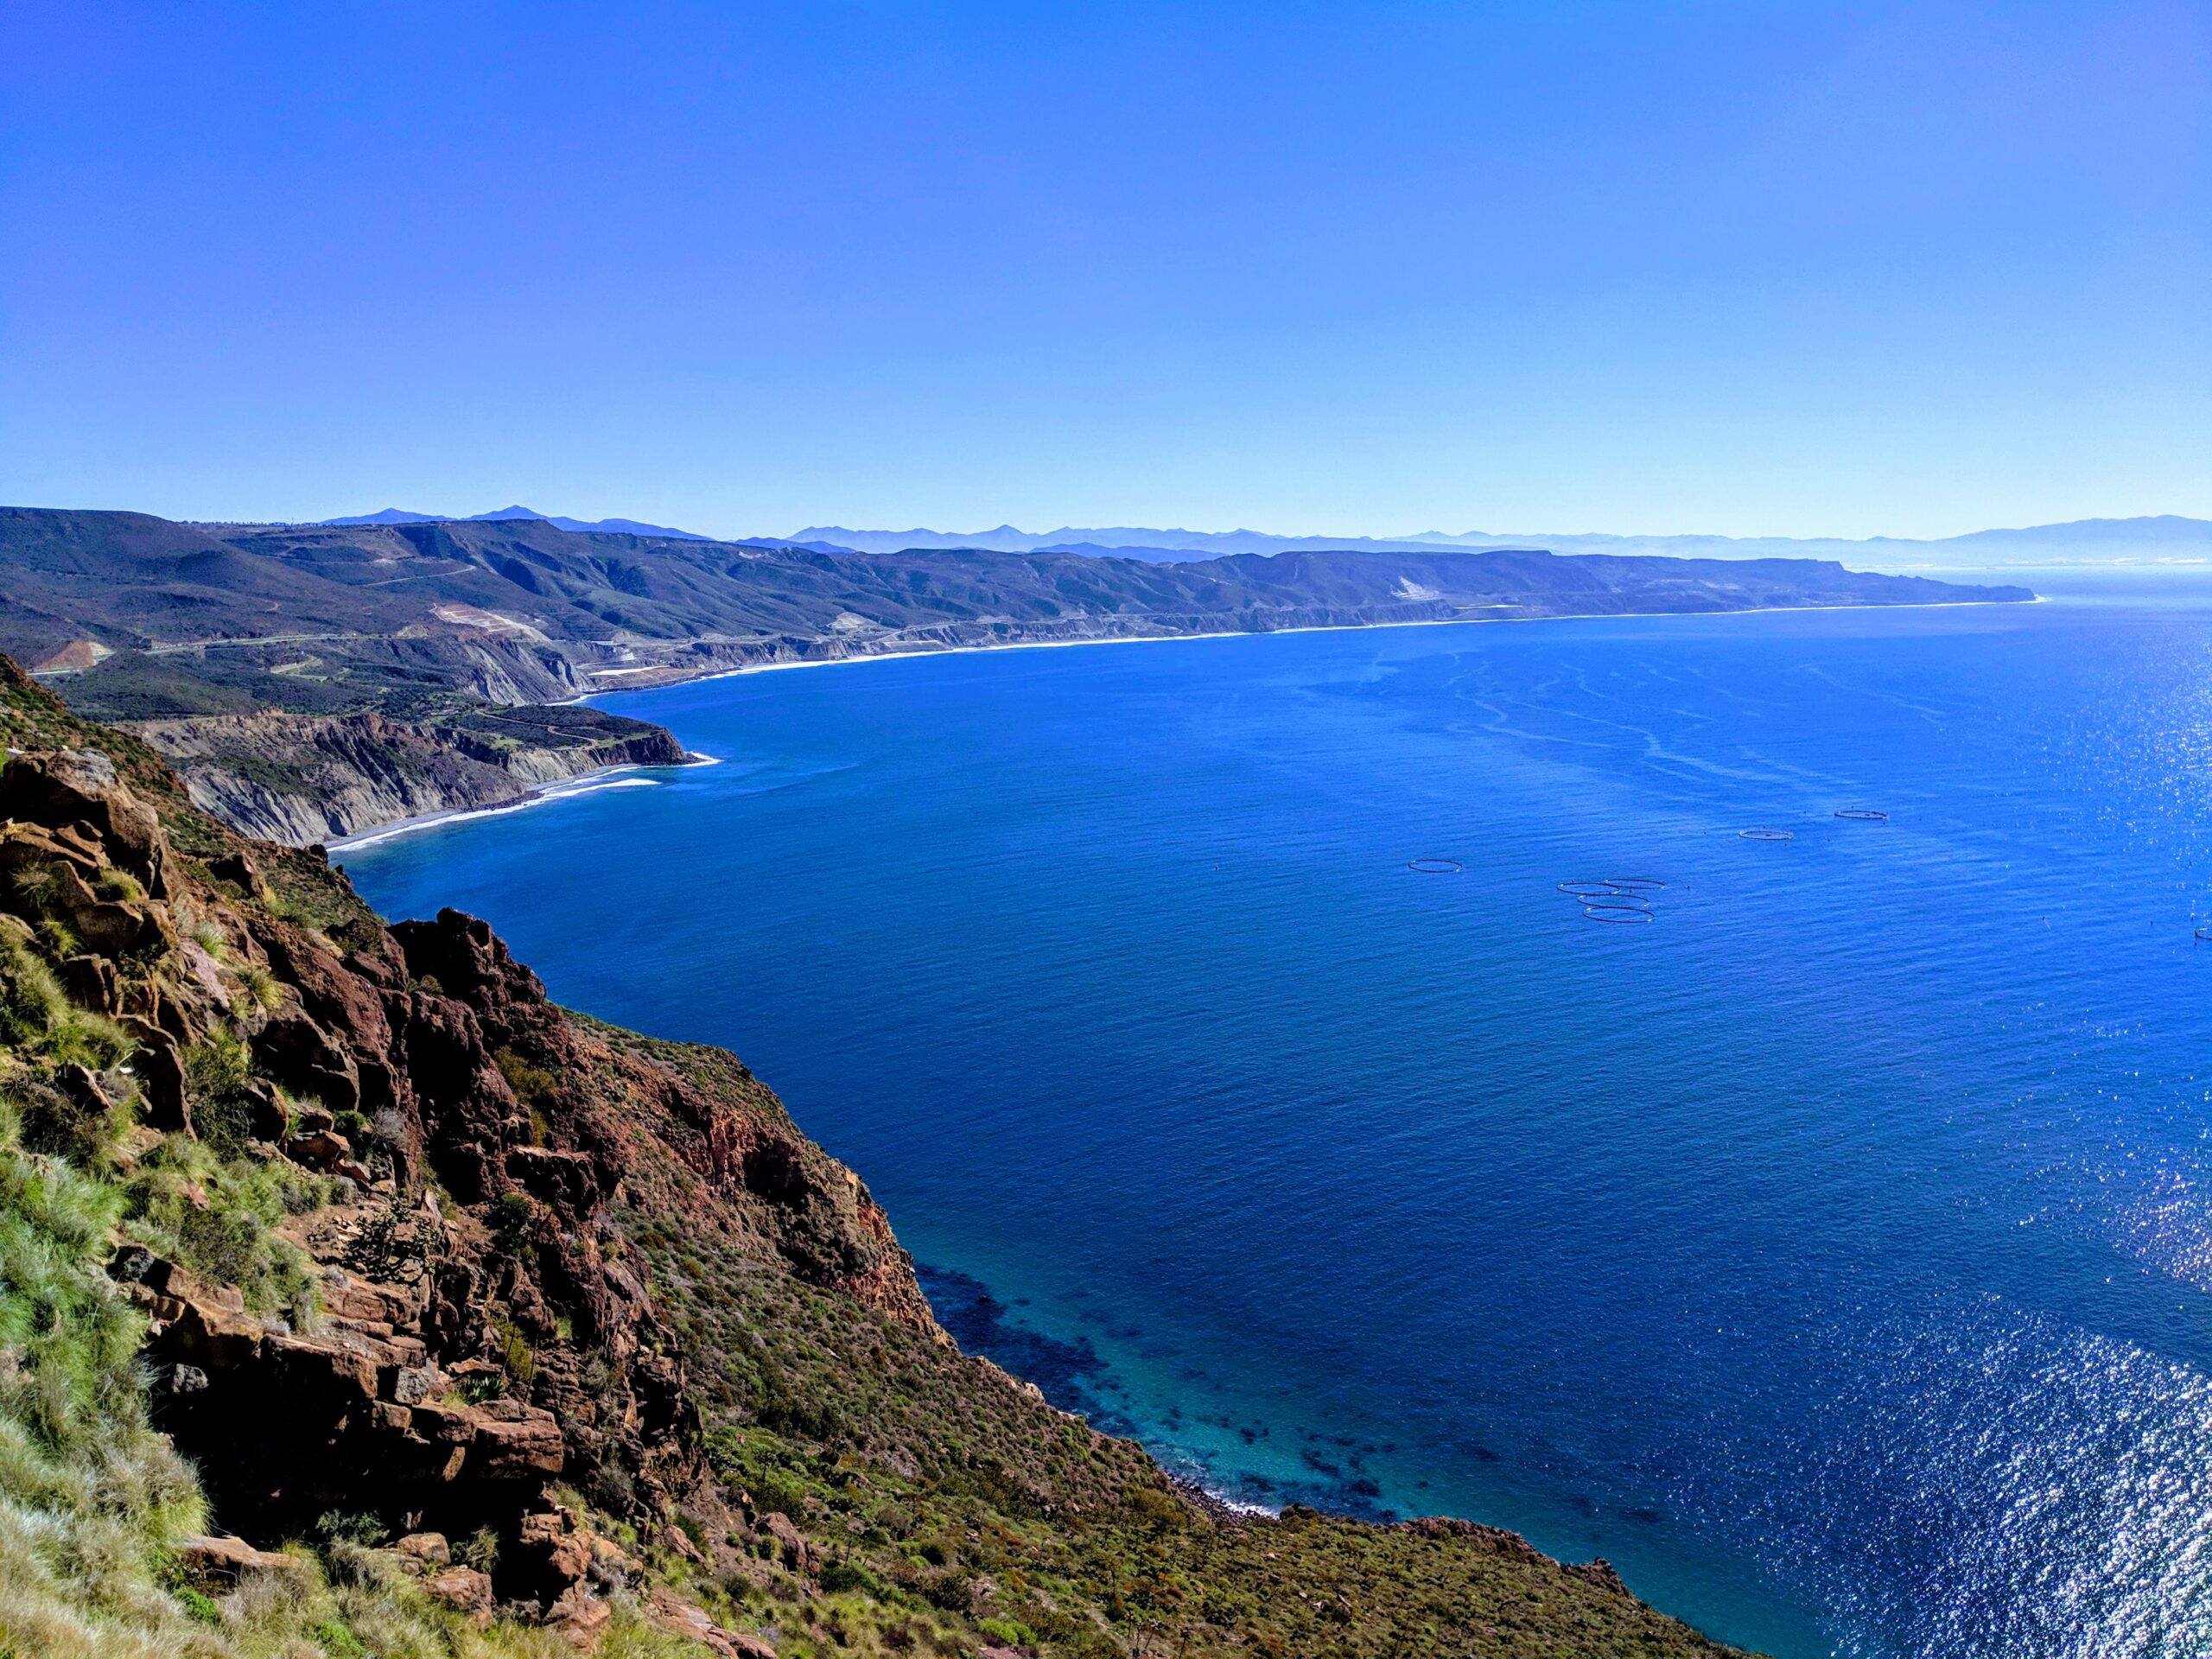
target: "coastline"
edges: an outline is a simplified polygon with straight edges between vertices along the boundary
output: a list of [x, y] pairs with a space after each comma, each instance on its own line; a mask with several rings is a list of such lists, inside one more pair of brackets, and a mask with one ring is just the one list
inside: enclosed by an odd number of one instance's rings
[[[506, 815], [575, 797], [616, 787], [652, 787], [654, 780], [624, 777], [623, 773], [676, 768], [650, 768], [637, 763], [624, 763], [594, 769], [528, 789], [512, 800], [488, 806], [459, 808], [381, 823], [324, 845], [327, 852], [334, 854], [361, 849], [448, 823]], [[686, 752], [685, 767], [720, 764], [718, 758]]]
[[924, 650], [856, 653], [836, 657], [791, 658], [696, 671], [670, 666], [667, 677], [642, 685], [613, 685], [597, 688], [565, 701], [563, 705], [595, 702], [605, 697], [765, 672], [1013, 651], [1174, 643], [1298, 634], [1592, 620], [1731, 617], [1741, 615], [1868, 611], [1916, 611], [2048, 603], [2049, 596], [2038, 594], [2027, 600], [1960, 600], [1906, 604], [1869, 603], [1745, 607], [1719, 610], [1649, 611], [1559, 613], [1503, 617], [1468, 617], [1154, 634], [1135, 634], [1076, 639], [1016, 640], [985, 645], [951, 645]]
[[[605, 698], [755, 674], [963, 655], [1034, 650], [1178, 643], [1296, 634], [1649, 618], [1711, 618], [1779, 613], [1948, 609], [2050, 602], [2039, 593], [2030, 601], [1997, 600], [1936, 601], [1926, 603], [1770, 606], [1717, 610], [1563, 613], [1542, 616], [1470, 617], [1179, 633], [1134, 634], [1078, 639], [1018, 640], [988, 644], [776, 660], [696, 671], [672, 666], [650, 684], [607, 686], [588, 690], [557, 705], [596, 704]], [[503, 815], [610, 786], [614, 775], [645, 769], [628, 764], [594, 770], [530, 790], [514, 800], [494, 806], [458, 809], [371, 825], [327, 846], [332, 853], [360, 849], [452, 822]], [[687, 765], [717, 765], [717, 759], [688, 752]]]

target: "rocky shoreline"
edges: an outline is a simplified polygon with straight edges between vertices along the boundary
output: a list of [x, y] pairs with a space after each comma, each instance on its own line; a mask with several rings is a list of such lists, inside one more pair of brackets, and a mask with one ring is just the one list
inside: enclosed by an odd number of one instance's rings
[[625, 767], [681, 766], [694, 760], [664, 728], [593, 709], [575, 708], [489, 710], [446, 721], [417, 723], [391, 720], [372, 712], [333, 718], [271, 713], [142, 722], [135, 729], [181, 773], [194, 804], [248, 836], [296, 847], [337, 842], [410, 821], [518, 805], [550, 789]]

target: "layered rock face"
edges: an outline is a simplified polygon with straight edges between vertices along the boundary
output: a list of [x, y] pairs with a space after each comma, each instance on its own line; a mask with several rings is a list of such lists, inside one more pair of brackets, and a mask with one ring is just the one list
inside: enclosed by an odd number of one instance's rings
[[413, 724], [370, 712], [335, 718], [273, 713], [148, 721], [137, 729], [178, 769], [197, 806], [247, 835], [297, 847], [338, 840], [388, 823], [449, 811], [481, 810], [514, 804], [537, 789], [616, 766], [683, 765], [689, 757], [663, 728], [588, 711], [563, 711], [565, 721], [524, 712], [471, 715], [469, 724]]

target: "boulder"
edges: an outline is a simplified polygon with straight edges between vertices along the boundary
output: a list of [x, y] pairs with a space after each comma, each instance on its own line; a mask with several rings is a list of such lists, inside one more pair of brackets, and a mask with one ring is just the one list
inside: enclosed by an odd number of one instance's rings
[[347, 1051], [304, 1011], [289, 1007], [270, 1018], [252, 1039], [257, 1061], [270, 1077], [296, 1092], [313, 1096], [340, 1111], [353, 1110], [359, 1103], [359, 1073]]
[[222, 1306], [212, 1296], [201, 1300], [179, 1294], [179, 1287], [173, 1285], [159, 1294], [161, 1300], [154, 1313], [165, 1325], [162, 1357], [171, 1363], [194, 1366], [213, 1380], [258, 1362], [266, 1339], [259, 1319]]
[[613, 1618], [610, 1605], [592, 1593], [580, 1582], [567, 1588], [548, 1609], [545, 1622], [580, 1649], [588, 1649], [596, 1645], [599, 1636]]
[[213, 879], [236, 886], [248, 898], [260, 898], [264, 891], [259, 870], [249, 855], [242, 849], [217, 855], [208, 861], [207, 868]]
[[57, 830], [85, 824], [93, 832], [111, 861], [138, 879], [153, 898], [166, 898], [168, 887], [166, 842], [155, 814], [121, 783], [111, 759], [95, 750], [64, 750], [13, 756], [0, 778], [0, 818], [10, 817]]
[[373, 986], [349, 969], [344, 960], [299, 930], [287, 926], [262, 930], [257, 935], [277, 978], [296, 990], [307, 1014], [339, 1049], [358, 1056], [382, 1055], [391, 1047], [392, 1034], [382, 1000]]
[[556, 1589], [582, 1580], [594, 1560], [594, 1535], [576, 1529], [572, 1516], [562, 1510], [524, 1516], [520, 1525], [518, 1541], [521, 1550], [543, 1582]]
[[795, 1571], [810, 1573], [814, 1569], [814, 1554], [809, 1541], [787, 1516], [779, 1512], [770, 1512], [762, 1518], [761, 1527], [777, 1544], [786, 1567]]
[[327, 1171], [352, 1156], [353, 1149], [350, 1141], [333, 1129], [325, 1128], [310, 1133], [294, 1135], [284, 1142], [285, 1154], [294, 1161], [310, 1168]]
[[555, 1150], [534, 1145], [512, 1147], [505, 1157], [505, 1167], [509, 1178], [529, 1192], [577, 1219], [588, 1216], [601, 1198], [600, 1181], [596, 1162], [588, 1153]]
[[416, 1563], [440, 1567], [451, 1565], [451, 1555], [448, 1541], [443, 1535], [433, 1532], [410, 1533], [399, 1539], [394, 1548], [398, 1554]]
[[84, 944], [106, 956], [116, 957], [162, 944], [166, 938], [161, 921], [145, 906], [136, 904], [102, 901], [68, 914], [67, 921]]
[[175, 1552], [179, 1568], [189, 1578], [225, 1586], [232, 1586], [249, 1574], [264, 1572], [299, 1573], [303, 1564], [292, 1555], [257, 1549], [238, 1537], [225, 1535], [188, 1536], [178, 1541]]
[[275, 1388], [284, 1396], [302, 1402], [326, 1402], [329, 1408], [341, 1410], [356, 1404], [365, 1404], [376, 1397], [377, 1370], [374, 1357], [330, 1338], [280, 1334], [266, 1338], [266, 1351]]
[[182, 1057], [174, 1036], [143, 1018], [126, 1015], [118, 1023], [139, 1045], [129, 1065], [140, 1082], [143, 1098], [142, 1116], [150, 1127], [166, 1132], [192, 1132]]
[[546, 1608], [546, 1622], [585, 1651], [600, 1645], [600, 1635], [616, 1611], [580, 1584], [571, 1584], [550, 1608]]
[[79, 876], [88, 880], [95, 877], [105, 861], [97, 842], [72, 831], [54, 831], [24, 823], [10, 823], [0, 830], [0, 869], [12, 876], [23, 872], [35, 872], [57, 861], [72, 867]]
[[99, 1014], [113, 1014], [118, 1007], [118, 979], [112, 964], [101, 957], [86, 953], [72, 956], [60, 963], [60, 976], [65, 992], [76, 1006]]
[[492, 1421], [480, 1409], [467, 1468], [476, 1478], [495, 1480], [523, 1479], [533, 1477], [550, 1478], [561, 1474], [565, 1460], [565, 1446], [559, 1426], [552, 1413], [530, 1407], [519, 1420], [510, 1421]]
[[429, 1367], [396, 1367], [392, 1369], [388, 1394], [396, 1403], [410, 1407], [418, 1406], [429, 1400], [435, 1389], [436, 1373]]
[[248, 1101], [251, 1134], [256, 1140], [281, 1143], [291, 1125], [291, 1115], [279, 1090], [264, 1077], [248, 1077], [241, 1090]]
[[1631, 1593], [1618, 1573], [1606, 1560], [1601, 1557], [1586, 1563], [1561, 1563], [1564, 1571], [1602, 1590], [1624, 1597], [1630, 1597]]
[[703, 1611], [666, 1587], [657, 1586], [651, 1591], [642, 1609], [649, 1620], [663, 1630], [705, 1647], [720, 1659], [779, 1659], [775, 1648], [756, 1636], [731, 1631], [717, 1625]]
[[492, 1580], [486, 1573], [466, 1566], [449, 1566], [426, 1579], [423, 1587], [433, 1596], [471, 1618], [479, 1629], [486, 1628], [491, 1622], [494, 1599]]

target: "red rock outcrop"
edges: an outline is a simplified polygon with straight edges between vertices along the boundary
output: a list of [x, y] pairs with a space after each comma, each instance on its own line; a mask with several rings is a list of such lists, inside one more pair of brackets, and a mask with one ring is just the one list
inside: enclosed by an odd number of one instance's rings
[[[485, 924], [454, 912], [385, 929], [317, 855], [249, 847], [201, 820], [205, 857], [185, 859], [105, 753], [67, 751], [13, 757], [0, 775], [0, 908], [27, 942], [38, 926], [61, 927], [80, 948], [61, 982], [79, 1007], [116, 1017], [137, 1051], [113, 1077], [61, 1073], [86, 1112], [133, 1094], [149, 1132], [246, 1134], [253, 1157], [286, 1160], [328, 1180], [331, 1198], [281, 1230], [315, 1265], [316, 1306], [302, 1324], [248, 1311], [241, 1294], [137, 1244], [118, 1250], [110, 1274], [149, 1316], [157, 1421], [198, 1464], [219, 1522], [251, 1538], [300, 1535], [329, 1513], [370, 1516], [391, 1532], [466, 1536], [488, 1526], [500, 1543], [491, 1578], [443, 1560], [430, 1587], [474, 1613], [496, 1596], [588, 1637], [607, 1617], [586, 1579], [607, 1545], [551, 1499], [556, 1484], [664, 1536], [674, 1501], [702, 1487], [699, 1421], [677, 1346], [637, 1263], [610, 1255], [605, 1211], [632, 1171], [635, 1135], [666, 1128], [677, 1155], [732, 1202], [754, 1207], [762, 1247], [817, 1282], [852, 1287], [922, 1324], [930, 1322], [908, 1265], [859, 1182], [791, 1130], [772, 1098], [757, 1111], [603, 1039], [562, 1013]], [[341, 918], [313, 925], [271, 890], [274, 879], [308, 883]], [[220, 1041], [242, 1041], [251, 1074], [221, 1081], [195, 1057]]]

